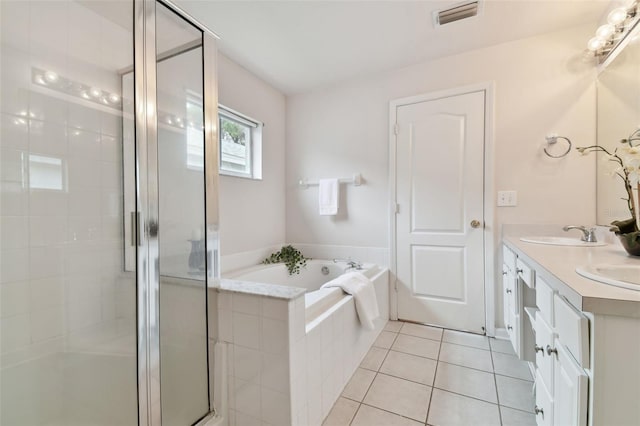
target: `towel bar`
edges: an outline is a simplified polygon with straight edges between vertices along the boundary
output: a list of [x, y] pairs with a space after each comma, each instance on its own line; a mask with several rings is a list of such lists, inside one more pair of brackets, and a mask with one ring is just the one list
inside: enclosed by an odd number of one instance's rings
[[[350, 178], [338, 178], [339, 183], [352, 184], [355, 186], [360, 186], [362, 183], [362, 177], [360, 173], [356, 173]], [[319, 186], [319, 180], [311, 181], [304, 178], [299, 180], [299, 186], [304, 189], [306, 189], [311, 186]]]

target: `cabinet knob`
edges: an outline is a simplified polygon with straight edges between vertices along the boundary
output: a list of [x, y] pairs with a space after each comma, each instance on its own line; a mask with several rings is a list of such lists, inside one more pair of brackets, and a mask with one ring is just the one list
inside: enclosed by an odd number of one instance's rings
[[503, 271], [502, 274], [504, 276], [508, 275], [508, 272], [507, 271]]
[[557, 349], [549, 347], [551, 346], [549, 345], [546, 346], [546, 351], [549, 356], [553, 353], [555, 353], [557, 356]]
[[512, 292], [512, 290], [510, 289], [506, 289], [506, 293], [509, 294], [513, 293]]
[[517, 274], [519, 274], [523, 273], [523, 269], [517, 268], [516, 271]]
[[511, 325], [507, 325], [507, 329], [509, 330], [513, 330], [513, 327]]
[[537, 354], [537, 352], [541, 352], [542, 354], [543, 356], [544, 354], [545, 349], [543, 347], [536, 345], [534, 345], [534, 350]]
[[536, 415], [541, 414], [544, 416], [544, 412], [542, 408], [541, 408], [536, 405], [534, 408], [534, 411]]

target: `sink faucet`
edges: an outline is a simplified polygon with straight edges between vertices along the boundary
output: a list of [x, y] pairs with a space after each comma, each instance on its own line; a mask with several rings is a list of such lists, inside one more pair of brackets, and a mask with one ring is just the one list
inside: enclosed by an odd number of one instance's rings
[[581, 240], [587, 242], [597, 242], [596, 235], [595, 237], [595, 232], [596, 228], [594, 227], [588, 229], [584, 226], [580, 226], [568, 225], [563, 227], [563, 229], [565, 232], [573, 229], [577, 229], [583, 232], [583, 236], [582, 236]]
[[333, 262], [336, 263], [340, 262], [344, 262], [350, 267], [346, 269], [352, 269], [361, 270], [362, 268], [362, 263], [354, 260], [349, 257], [350, 258], [344, 259], [333, 259]]

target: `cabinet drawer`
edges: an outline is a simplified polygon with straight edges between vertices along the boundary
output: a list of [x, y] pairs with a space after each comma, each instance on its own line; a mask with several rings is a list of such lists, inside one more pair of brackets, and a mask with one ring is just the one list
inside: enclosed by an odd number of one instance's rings
[[516, 264], [516, 269], [518, 277], [530, 288], [535, 288], [535, 270], [531, 268], [521, 259], [517, 257]]
[[548, 325], [553, 328], [554, 326], [553, 298], [556, 291], [551, 288], [544, 280], [539, 277], [538, 276], [536, 286], [536, 305], [539, 309], [539, 313]]
[[544, 382], [549, 393], [552, 397], [554, 395], [553, 382], [553, 376], [554, 358], [546, 353], [546, 348], [554, 346], [554, 334], [552, 328], [547, 324], [538, 311], [536, 314], [534, 328], [535, 332], [536, 356], [535, 360], [538, 372]]
[[508, 314], [510, 316], [506, 325], [508, 335], [516, 355], [520, 356], [520, 316], [513, 311]]
[[559, 340], [570, 352], [581, 367], [585, 368], [589, 368], [589, 348], [588, 325], [588, 319], [570, 304], [562, 297], [557, 294], [554, 297], [554, 307], [555, 329]]
[[536, 371], [536, 422], [538, 426], [549, 426], [553, 425], [553, 400], [538, 371]]
[[503, 250], [503, 263], [513, 272], [515, 272], [514, 268], [516, 264], [516, 256], [514, 252], [506, 246], [504, 245], [502, 246]]

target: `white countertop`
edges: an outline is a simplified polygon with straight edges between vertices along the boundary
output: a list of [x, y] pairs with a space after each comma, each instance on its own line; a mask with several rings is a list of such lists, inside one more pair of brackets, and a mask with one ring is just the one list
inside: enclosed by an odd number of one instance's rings
[[589, 279], [581, 276], [575, 270], [578, 266], [599, 264], [603, 263], [640, 265], [640, 257], [630, 257], [618, 243], [608, 245], [600, 247], [586, 247], [556, 246], [524, 242], [515, 236], [510, 236], [503, 239], [504, 244], [513, 250], [530, 266], [536, 269], [536, 274], [540, 276], [563, 295], [577, 308], [583, 311], [598, 314], [640, 317], [640, 291], [631, 290], [613, 286]]

